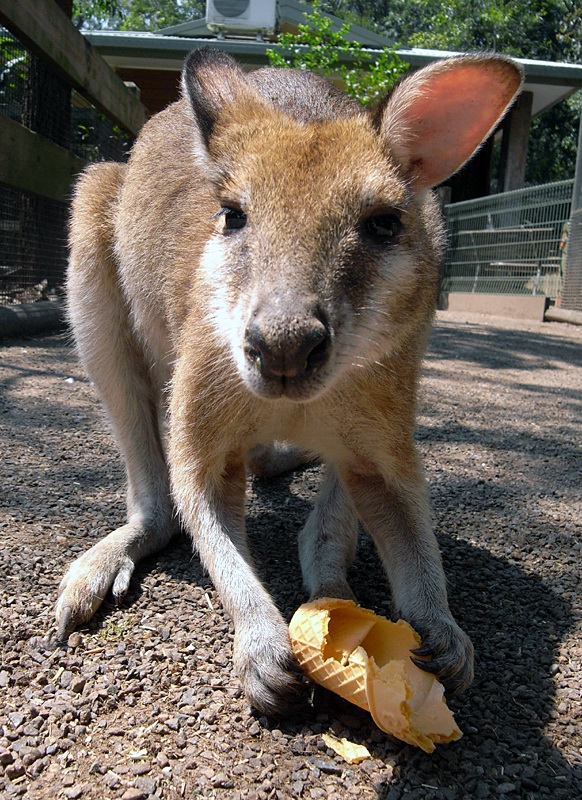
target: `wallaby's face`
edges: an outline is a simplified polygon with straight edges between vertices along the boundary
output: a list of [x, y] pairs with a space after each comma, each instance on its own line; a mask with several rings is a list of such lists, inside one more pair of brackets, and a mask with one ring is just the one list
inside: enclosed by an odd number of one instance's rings
[[[193, 55], [186, 64], [182, 82], [195, 119], [193, 150], [212, 184], [221, 207], [214, 232], [206, 246], [202, 264], [218, 337], [230, 348], [243, 380], [252, 392], [262, 397], [308, 401], [325, 391], [345, 370], [380, 359], [414, 332], [422, 339], [422, 324], [430, 321], [437, 289], [442, 234], [425, 193], [466, 161], [506, 107], [508, 97], [519, 87], [520, 75], [508, 62], [468, 60], [455, 69], [440, 64], [410, 79], [382, 104], [375, 117], [350, 109], [345, 113], [331, 109], [315, 122], [306, 109], [313, 96], [300, 93], [297, 82], [292, 104], [304, 102], [301, 113], [285, 113], [285, 88], [271, 78], [268, 92], [262, 96], [228, 58]], [[459, 114], [467, 108], [474, 120], [465, 129], [458, 121]], [[324, 94], [315, 98], [326, 109]]]
[[393, 304], [402, 302], [415, 288], [417, 274], [411, 254], [423, 233], [414, 230], [414, 214], [408, 214], [413, 198], [365, 117], [304, 127], [273, 113], [246, 130], [227, 131], [212, 144], [217, 164], [228, 163], [227, 176], [218, 184], [218, 196], [223, 209], [216, 222], [216, 232], [206, 247], [205, 268], [213, 285], [218, 326], [232, 351], [244, 381], [253, 392], [264, 397], [303, 400], [317, 396], [347, 367], [378, 356], [390, 349]]

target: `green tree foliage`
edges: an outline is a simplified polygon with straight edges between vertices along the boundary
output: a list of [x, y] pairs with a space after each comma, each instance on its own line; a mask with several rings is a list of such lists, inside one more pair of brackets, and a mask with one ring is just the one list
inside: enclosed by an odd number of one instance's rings
[[89, 29], [99, 29], [134, 30], [153, 31], [202, 17], [205, 12], [205, 0], [73, 0], [73, 20], [77, 26]]
[[563, 60], [577, 63], [582, 51], [582, 5], [579, 0], [449, 0], [445, 3], [441, 0], [321, 0], [321, 9], [349, 20], [370, 23], [404, 46], [460, 51], [486, 49], [520, 57], [549, 60]]
[[408, 68], [407, 64], [397, 55], [394, 48], [386, 48], [372, 57], [360, 44], [350, 40], [351, 25], [347, 22], [336, 31], [332, 31], [332, 20], [321, 12], [315, 3], [313, 13], [305, 14], [306, 23], [299, 25], [297, 33], [282, 33], [277, 40], [283, 51], [268, 50], [267, 55], [272, 66], [310, 70], [342, 82], [347, 93], [365, 105], [372, 105], [382, 97]]
[[578, 127], [582, 111], [582, 92], [578, 92], [575, 96], [558, 104], [533, 120], [530, 132], [528, 159], [526, 167], [526, 182], [532, 185], [574, 178], [578, 138]]

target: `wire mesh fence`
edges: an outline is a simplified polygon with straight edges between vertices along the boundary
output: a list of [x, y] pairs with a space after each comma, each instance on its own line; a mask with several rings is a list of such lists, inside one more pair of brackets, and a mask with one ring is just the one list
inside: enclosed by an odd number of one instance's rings
[[[69, 151], [87, 162], [105, 160], [125, 161], [131, 144], [131, 137], [77, 92], [38, 56], [30, 51], [7, 29], [0, 27], [0, 113]], [[67, 204], [0, 184], [0, 305], [52, 299], [61, 294], [67, 259], [66, 243]]]
[[67, 259], [67, 229], [68, 211], [67, 204], [54, 200], [0, 185], [0, 305], [36, 302], [40, 300], [52, 300], [62, 296]]
[[449, 245], [444, 270], [443, 291], [450, 292], [539, 295], [555, 298], [560, 295], [564, 264], [564, 246], [572, 200], [573, 180], [527, 188], [445, 206]]
[[565, 260], [565, 271], [561, 297], [561, 305], [564, 309], [582, 312], [582, 208], [573, 213], [570, 221]]

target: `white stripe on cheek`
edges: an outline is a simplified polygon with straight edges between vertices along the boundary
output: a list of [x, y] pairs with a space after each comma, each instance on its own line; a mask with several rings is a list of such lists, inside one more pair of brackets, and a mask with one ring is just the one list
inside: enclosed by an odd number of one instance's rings
[[208, 290], [207, 299], [209, 315], [220, 341], [231, 352], [241, 375], [245, 365], [244, 354], [242, 345], [244, 336], [245, 317], [241, 312], [242, 297], [229, 296], [230, 276], [230, 267], [225, 263], [226, 255], [226, 249], [223, 241], [219, 236], [215, 235], [208, 240], [201, 257], [200, 268], [204, 281]]

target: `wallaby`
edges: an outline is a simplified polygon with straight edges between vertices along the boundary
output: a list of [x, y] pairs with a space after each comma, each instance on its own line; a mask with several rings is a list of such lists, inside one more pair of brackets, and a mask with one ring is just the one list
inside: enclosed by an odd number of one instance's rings
[[167, 545], [179, 521], [189, 534], [235, 626], [234, 663], [250, 704], [266, 713], [282, 713], [303, 701], [302, 681], [294, 663], [284, 619], [255, 573], [244, 535], [245, 468], [269, 473], [317, 456], [328, 466], [319, 496], [299, 538], [299, 558], [309, 596], [353, 597], [346, 577], [361, 521], [374, 541], [389, 580], [395, 612], [421, 632], [422, 646], [410, 656], [424, 669], [437, 674], [451, 693], [468, 687], [473, 677], [473, 647], [452, 617], [422, 469], [414, 444], [415, 408], [420, 366], [433, 319], [445, 238], [438, 208], [430, 190], [465, 163], [497, 124], [521, 88], [522, 72], [511, 60], [496, 56], [464, 56], [435, 63], [407, 77], [370, 113], [326, 80], [300, 71], [263, 69], [246, 75], [229, 56], [204, 48], [187, 57], [182, 76], [182, 98], [145, 124], [127, 165], [108, 163], [88, 167], [77, 186], [72, 209], [68, 310], [80, 357], [107, 410], [128, 473], [127, 522], [78, 558], [63, 579], [55, 612], [60, 637], [91, 617], [110, 589], [116, 602], [125, 594], [137, 561]]

